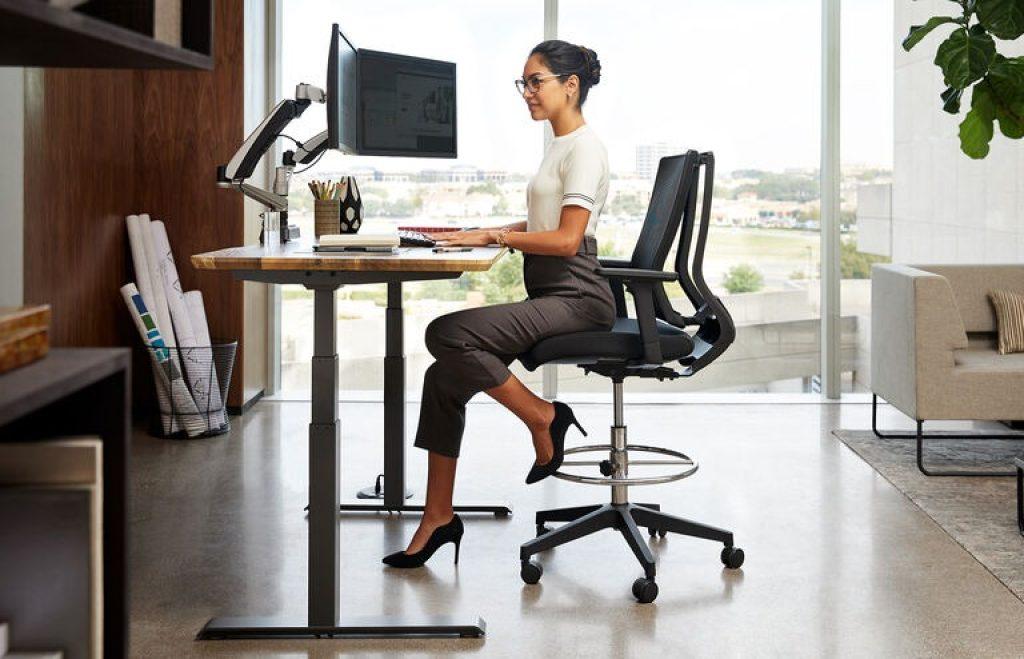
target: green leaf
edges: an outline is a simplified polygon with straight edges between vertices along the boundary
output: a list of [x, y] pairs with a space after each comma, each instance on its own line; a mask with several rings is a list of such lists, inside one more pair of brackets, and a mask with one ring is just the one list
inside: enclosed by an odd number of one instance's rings
[[1024, 34], [1024, 0], [977, 0], [976, 6], [978, 19], [983, 26], [994, 36], [1001, 39], [1015, 39]]
[[1009, 138], [1018, 139], [1024, 136], [1024, 58], [1008, 58], [997, 56], [987, 76], [977, 86], [985, 86], [985, 93], [991, 102], [1002, 133]]
[[960, 125], [959, 132], [961, 144], [961, 150], [972, 159], [982, 159], [989, 153], [989, 144], [994, 134], [993, 123], [995, 110], [986, 87], [979, 85], [974, 87], [972, 97], [972, 107]]
[[955, 23], [956, 19], [952, 17], [941, 16], [929, 19], [925, 24], [911, 26], [908, 36], [903, 40], [902, 45], [905, 51], [909, 51], [935, 28], [943, 24]]
[[954, 114], [958, 114], [960, 111], [960, 103], [963, 90], [952, 87], [948, 87], [940, 96], [943, 101], [943, 108], [947, 113]]
[[945, 85], [963, 89], [985, 76], [996, 54], [995, 45], [991, 36], [977, 30], [957, 29], [938, 48], [934, 62], [943, 70]]
[[993, 62], [986, 78], [991, 85], [994, 99], [997, 103], [1012, 108], [1024, 101], [1024, 57], [1008, 58], [997, 56]]

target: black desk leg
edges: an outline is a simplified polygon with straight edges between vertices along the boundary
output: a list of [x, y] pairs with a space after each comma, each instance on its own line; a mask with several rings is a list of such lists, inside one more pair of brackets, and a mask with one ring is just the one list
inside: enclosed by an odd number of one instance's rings
[[[482, 637], [486, 627], [482, 620], [459, 623], [449, 617], [399, 618], [370, 617], [341, 621], [339, 609], [339, 532], [337, 514], [339, 503], [339, 422], [337, 408], [339, 383], [336, 332], [336, 282], [307, 283], [314, 291], [314, 354], [312, 360], [312, 414], [309, 429], [308, 612], [306, 621], [285, 618], [233, 617], [214, 618], [198, 633], [198, 639], [253, 638], [300, 638], [465, 636]], [[377, 557], [362, 557], [370, 565], [377, 565]]]
[[400, 507], [411, 493], [405, 491], [406, 472], [405, 467], [405, 375], [404, 332], [401, 282], [389, 282], [387, 286], [384, 389], [384, 480], [383, 497], [385, 506]]
[[[382, 499], [383, 503], [357, 503], [341, 505], [339, 510], [349, 512], [357, 511], [378, 512], [421, 512], [424, 506], [406, 504], [404, 500], [412, 496], [412, 491], [406, 490], [405, 435], [405, 375], [404, 334], [402, 300], [402, 282], [388, 282], [384, 371], [384, 462], [383, 487], [378, 495], [375, 487], [366, 487], [357, 494], [358, 499]], [[454, 505], [455, 511], [491, 513], [502, 518], [511, 514], [511, 509], [505, 505]]]

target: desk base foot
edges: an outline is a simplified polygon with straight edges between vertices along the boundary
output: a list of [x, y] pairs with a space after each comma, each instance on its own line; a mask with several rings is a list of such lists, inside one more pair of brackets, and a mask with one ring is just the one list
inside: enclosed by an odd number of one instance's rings
[[[382, 500], [385, 496], [383, 490], [374, 486], [370, 486], [357, 492], [356, 497], [358, 499]], [[405, 499], [412, 498], [413, 494], [412, 490], [406, 490], [405, 495]]]
[[286, 638], [449, 638], [455, 637], [470, 638], [480, 638], [485, 635], [486, 623], [481, 617], [474, 623], [447, 616], [423, 616], [419, 617], [401, 616], [357, 617], [341, 621], [337, 626], [311, 626], [302, 618], [240, 616], [212, 618], [197, 635], [196, 640]]
[[[420, 504], [403, 504], [397, 507], [388, 507], [381, 503], [344, 503], [339, 506], [340, 512], [399, 512], [424, 512], [425, 505]], [[501, 518], [511, 516], [512, 510], [508, 505], [494, 504], [458, 504], [453, 507], [455, 512], [466, 513], [488, 513]]]

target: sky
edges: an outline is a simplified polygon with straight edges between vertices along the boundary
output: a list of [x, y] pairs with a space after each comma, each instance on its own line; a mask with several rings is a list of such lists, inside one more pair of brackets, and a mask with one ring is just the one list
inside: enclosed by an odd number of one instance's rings
[[[781, 169], [819, 166], [820, 111], [820, 0], [630, 0], [627, 4], [610, 0], [560, 0], [558, 38], [595, 49], [602, 64], [602, 82], [591, 89], [582, 114], [608, 148], [611, 171], [633, 171], [636, 144], [664, 142], [680, 147], [714, 151], [720, 171], [744, 168]], [[298, 81], [324, 86], [331, 24], [337, 22], [356, 47], [451, 61], [457, 65], [458, 159], [381, 158], [328, 153], [320, 165], [325, 171], [342, 171], [353, 164], [393, 171], [465, 165], [533, 174], [543, 155], [543, 122], [534, 121], [514, 87], [532, 47], [543, 40], [543, 0], [376, 0], [372, 3], [343, 0], [285, 0], [283, 28], [283, 96], [291, 96]], [[893, 10], [893, 0], [850, 0], [842, 3], [841, 156], [843, 163], [892, 167]], [[298, 140], [315, 134], [326, 127], [323, 105], [312, 108], [288, 130]]]

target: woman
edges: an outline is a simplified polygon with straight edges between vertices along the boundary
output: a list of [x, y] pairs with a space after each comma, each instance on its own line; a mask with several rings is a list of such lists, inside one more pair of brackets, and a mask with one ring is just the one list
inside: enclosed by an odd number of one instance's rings
[[499, 227], [441, 234], [436, 238], [444, 244], [482, 246], [497, 243], [523, 252], [526, 301], [456, 311], [436, 318], [426, 328], [426, 347], [437, 360], [426, 370], [415, 446], [428, 450], [428, 482], [424, 515], [406, 550], [384, 557], [383, 562], [394, 567], [420, 567], [446, 542], [455, 542], [455, 562], [463, 532], [462, 520], [453, 512], [452, 501], [457, 461], [465, 419], [465, 403], [482, 390], [518, 416], [530, 431], [537, 458], [526, 479], [531, 484], [555, 472], [562, 462], [565, 433], [572, 422], [583, 431], [568, 405], [557, 401], [549, 402], [533, 394], [507, 367], [514, 359], [548, 336], [583, 331], [608, 329], [615, 323], [615, 304], [609, 283], [597, 273], [596, 223], [609, 191], [606, 148], [585, 122], [581, 110], [590, 88], [600, 81], [600, 65], [595, 51], [558, 40], [541, 42], [531, 52], [517, 86], [534, 120], [549, 120], [555, 136], [527, 190], [528, 220]]

